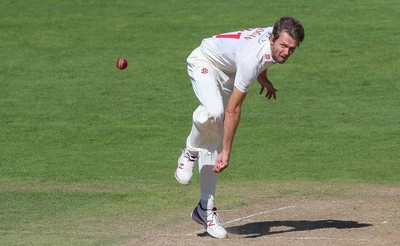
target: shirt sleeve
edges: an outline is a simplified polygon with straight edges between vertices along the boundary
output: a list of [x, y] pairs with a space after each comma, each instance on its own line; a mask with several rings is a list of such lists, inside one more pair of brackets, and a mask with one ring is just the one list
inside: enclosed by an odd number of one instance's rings
[[237, 70], [235, 78], [234, 86], [240, 91], [244, 93], [246, 93], [249, 91], [250, 87], [254, 82], [256, 79], [258, 75], [258, 64], [256, 59], [252, 57], [246, 56], [239, 56], [236, 62], [237, 66]]

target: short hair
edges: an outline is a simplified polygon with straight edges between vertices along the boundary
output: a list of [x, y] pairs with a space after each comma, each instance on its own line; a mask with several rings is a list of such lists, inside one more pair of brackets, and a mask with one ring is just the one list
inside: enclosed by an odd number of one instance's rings
[[278, 39], [281, 32], [283, 31], [287, 32], [290, 36], [298, 42], [297, 46], [299, 46], [301, 42], [303, 42], [305, 34], [304, 33], [304, 29], [301, 23], [297, 20], [291, 17], [280, 17], [282, 18], [278, 19], [276, 23], [274, 24], [272, 33], [274, 36], [273, 42], [274, 41]]

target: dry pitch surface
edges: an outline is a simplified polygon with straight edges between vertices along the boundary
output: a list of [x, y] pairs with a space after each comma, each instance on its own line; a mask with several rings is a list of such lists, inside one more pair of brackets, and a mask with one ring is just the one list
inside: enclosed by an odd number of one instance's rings
[[[188, 219], [169, 227], [148, 232], [139, 238], [121, 245], [255, 245], [400, 245], [400, 187], [363, 185], [340, 185], [333, 194], [327, 194], [325, 188], [317, 187], [313, 184], [313, 190], [308, 191], [314, 195], [309, 194], [273, 196], [267, 200], [261, 199], [254, 204], [220, 213], [224, 220], [224, 225], [229, 234], [228, 239], [215, 239], [208, 236], [203, 227]], [[186, 211], [189, 215], [191, 211]]]

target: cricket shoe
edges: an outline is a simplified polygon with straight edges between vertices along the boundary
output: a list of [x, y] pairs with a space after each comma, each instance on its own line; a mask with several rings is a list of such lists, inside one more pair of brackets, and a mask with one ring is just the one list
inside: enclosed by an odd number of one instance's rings
[[182, 184], [186, 185], [190, 184], [193, 174], [193, 172], [194, 166], [198, 158], [197, 156], [193, 156], [185, 149], [181, 151], [183, 152], [182, 153], [178, 160], [178, 166], [174, 174], [177, 181]]
[[196, 222], [204, 226], [209, 234], [213, 237], [218, 238], [226, 238], [227, 236], [227, 232], [223, 226], [222, 225], [222, 220], [217, 213], [217, 209], [215, 207], [211, 210], [203, 210], [201, 207], [200, 203], [199, 203], [191, 214], [191, 218]]

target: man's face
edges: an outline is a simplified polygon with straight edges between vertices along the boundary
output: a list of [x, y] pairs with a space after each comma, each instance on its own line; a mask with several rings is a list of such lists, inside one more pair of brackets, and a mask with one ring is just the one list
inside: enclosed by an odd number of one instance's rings
[[270, 35], [270, 47], [272, 55], [272, 57], [276, 62], [280, 63], [284, 63], [294, 52], [297, 47], [298, 43], [297, 41], [290, 36], [287, 32], [283, 31], [282, 31], [279, 36], [278, 40], [273, 41], [274, 35]]

